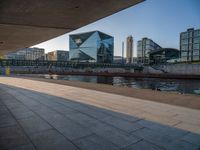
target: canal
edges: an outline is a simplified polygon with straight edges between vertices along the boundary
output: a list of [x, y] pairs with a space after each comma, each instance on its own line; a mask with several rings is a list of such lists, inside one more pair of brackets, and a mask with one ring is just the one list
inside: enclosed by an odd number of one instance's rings
[[169, 79], [149, 78], [136, 78], [116, 77], [111, 77], [97, 76], [93, 76], [65, 75], [36, 75], [37, 77], [46, 78], [50, 78], [58, 80], [65, 80], [74, 81], [89, 82], [94, 83], [107, 84], [115, 86], [123, 86], [136, 88], [143, 89], [150, 89], [154, 90], [165, 91], [181, 93], [196, 94], [200, 95], [200, 80], [191, 80], [173, 79]]

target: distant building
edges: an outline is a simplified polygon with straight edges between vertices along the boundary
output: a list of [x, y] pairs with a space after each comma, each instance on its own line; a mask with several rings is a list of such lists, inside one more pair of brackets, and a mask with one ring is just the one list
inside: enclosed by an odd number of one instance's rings
[[180, 51], [176, 49], [172, 48], [161, 48], [163, 49], [154, 50], [150, 52], [150, 64], [160, 64], [165, 63], [169, 60], [174, 59], [178, 59], [179, 57]]
[[162, 47], [160, 46], [152, 40], [147, 38], [142, 38], [142, 40], [139, 40], [137, 43], [137, 52], [138, 62], [143, 63], [147, 63], [148, 65], [149, 61], [149, 56], [150, 52], [154, 50], [161, 49]]
[[41, 48], [39, 48], [33, 47], [35, 48], [27, 48], [25, 49], [26, 53], [25, 59], [28, 60], [44, 60], [44, 56], [45, 50]]
[[56, 61], [55, 52], [53, 50], [52, 52], [48, 52], [46, 55], [46, 60], [55, 61]]
[[126, 46], [127, 44], [126, 55], [126, 62], [128, 63], [132, 63], [133, 61], [133, 37], [132, 36], [128, 36], [127, 38], [127, 42]]
[[19, 50], [15, 52], [10, 53], [6, 55], [5, 56], [6, 59], [10, 59], [21, 60], [44, 60], [44, 52], [45, 50], [41, 48], [37, 48], [35, 47], [33, 48], [27, 48]]
[[191, 28], [187, 29], [187, 31], [180, 33], [180, 52], [181, 60], [184, 61], [193, 61], [200, 60], [200, 29], [194, 30], [194, 28]]
[[48, 60], [48, 53], [47, 53], [45, 54], [44, 55], [44, 60]]
[[19, 51], [10, 53], [5, 55], [4, 58], [6, 59], [10, 59], [21, 60], [25, 60], [26, 59], [25, 55], [26, 57], [26, 51], [25, 50], [21, 50]]
[[70, 61], [87, 62], [107, 63], [112, 63], [113, 61], [113, 54], [114, 42], [114, 38], [111, 36], [106, 34], [99, 31], [93, 31], [91, 32], [83, 33], [70, 35], [69, 37], [70, 41], [69, 46], [70, 46], [69, 57]]
[[46, 60], [59, 61], [68, 61], [69, 59], [69, 51], [60, 50], [57, 50], [47, 53], [46, 58]]
[[113, 63], [117, 63], [120, 64], [118, 63], [122, 64], [124, 59], [123, 58], [122, 56], [114, 56]]
[[138, 58], [137, 57], [133, 57], [133, 62], [131, 63], [136, 64], [138, 63]]

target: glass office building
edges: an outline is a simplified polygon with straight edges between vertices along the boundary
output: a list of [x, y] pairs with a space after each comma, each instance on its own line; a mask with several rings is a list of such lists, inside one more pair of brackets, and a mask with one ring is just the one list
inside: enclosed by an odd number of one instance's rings
[[74, 34], [69, 36], [70, 41], [69, 46], [70, 47], [69, 56], [70, 61], [87, 62], [107, 63], [112, 63], [113, 61], [113, 56], [114, 42], [114, 38], [111, 36], [106, 34], [99, 31], [94, 31], [85, 33], [78, 34]]
[[170, 48], [164, 48], [156, 50], [150, 52], [150, 64], [160, 64], [167, 63], [168, 60], [177, 59], [179, 58], [180, 51], [178, 49]]
[[186, 30], [188, 31], [180, 33], [180, 52], [181, 60], [184, 61], [199, 61], [200, 59], [200, 29], [194, 30], [194, 28], [192, 28], [188, 29]]
[[44, 60], [44, 56], [45, 50], [42, 48], [32, 47], [34, 48], [27, 48], [25, 49], [26, 53], [26, 57], [25, 55], [26, 60]]
[[162, 47], [160, 46], [152, 40], [147, 38], [142, 38], [142, 40], [139, 40], [137, 43], [137, 54], [138, 60], [140, 63], [144, 63], [148, 64], [149, 62], [149, 58], [150, 52], [154, 50], [161, 49]]

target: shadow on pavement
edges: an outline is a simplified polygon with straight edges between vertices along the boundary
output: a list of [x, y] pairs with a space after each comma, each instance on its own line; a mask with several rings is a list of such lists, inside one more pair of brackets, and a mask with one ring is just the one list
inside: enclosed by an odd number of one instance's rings
[[139, 118], [129, 115], [90, 105], [59, 97], [12, 86], [0, 84], [0, 149], [48, 149], [46, 150], [53, 149], [79, 149], [88, 150], [105, 149], [110, 150], [114, 149], [141, 150], [160, 150], [164, 149], [171, 150], [200, 150], [200, 135], [183, 130], [171, 127]]

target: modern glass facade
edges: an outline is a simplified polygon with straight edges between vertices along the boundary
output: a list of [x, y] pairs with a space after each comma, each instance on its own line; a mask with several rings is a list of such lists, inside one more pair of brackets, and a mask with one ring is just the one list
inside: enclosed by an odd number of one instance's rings
[[181, 60], [184, 61], [196, 61], [200, 60], [200, 29], [194, 30], [194, 28], [192, 28], [188, 29], [186, 30], [188, 31], [180, 33], [180, 52]]
[[70, 47], [69, 56], [70, 61], [87, 62], [107, 63], [112, 63], [113, 61], [113, 56], [114, 42], [114, 38], [111, 36], [106, 34], [99, 31], [94, 31], [85, 33], [70, 35], [69, 37], [70, 41], [69, 46]]
[[69, 57], [69, 51], [58, 50], [56, 51], [57, 53], [57, 60], [60, 61], [68, 61]]
[[164, 48], [156, 50], [155, 50], [151, 52], [150, 53], [150, 64], [160, 64], [165, 63], [169, 60], [174, 59], [178, 59], [179, 57], [180, 51], [176, 49], [170, 48]]
[[138, 61], [141, 63], [149, 63], [149, 56], [150, 52], [154, 50], [161, 49], [162, 47], [160, 46], [152, 40], [147, 38], [143, 38], [143, 39], [138, 41], [137, 44], [137, 53]]

